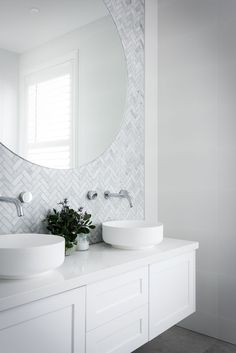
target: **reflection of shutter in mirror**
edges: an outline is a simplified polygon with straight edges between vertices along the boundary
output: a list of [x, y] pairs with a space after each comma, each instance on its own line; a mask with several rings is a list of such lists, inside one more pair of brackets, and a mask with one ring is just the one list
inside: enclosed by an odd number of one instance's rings
[[22, 130], [26, 132], [24, 145], [25, 157], [37, 164], [57, 168], [69, 168], [73, 167], [73, 92], [73, 61], [68, 62], [50, 67], [46, 69], [35, 72], [27, 77], [25, 81], [26, 83], [25, 91], [26, 93], [25, 106], [26, 117], [25, 121], [26, 127]]

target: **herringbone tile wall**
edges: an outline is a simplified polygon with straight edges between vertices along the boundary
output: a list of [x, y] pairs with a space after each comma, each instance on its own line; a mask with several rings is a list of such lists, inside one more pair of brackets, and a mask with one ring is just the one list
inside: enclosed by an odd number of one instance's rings
[[[93, 162], [76, 170], [59, 170], [44, 168], [25, 161], [0, 144], [0, 195], [17, 197], [20, 192], [27, 190], [32, 192], [34, 199], [30, 204], [24, 206], [25, 216], [18, 219], [14, 205], [0, 202], [0, 233], [33, 232], [45, 232], [44, 226], [42, 222], [48, 210], [56, 205], [60, 200], [67, 197], [73, 207], [83, 206], [93, 215], [93, 219], [97, 226], [96, 230], [91, 235], [91, 243], [101, 241], [101, 222], [110, 219], [142, 219], [144, 215], [144, 0], [104, 0], [112, 15], [121, 37], [127, 60], [128, 81], [127, 102], [125, 117], [121, 130], [110, 148], [100, 157]], [[117, 193], [121, 188], [126, 189], [130, 192], [133, 198], [134, 208], [130, 208], [127, 201], [118, 199], [104, 200], [103, 192], [107, 189]], [[98, 190], [99, 196], [95, 201], [87, 201], [86, 196], [87, 190]]]

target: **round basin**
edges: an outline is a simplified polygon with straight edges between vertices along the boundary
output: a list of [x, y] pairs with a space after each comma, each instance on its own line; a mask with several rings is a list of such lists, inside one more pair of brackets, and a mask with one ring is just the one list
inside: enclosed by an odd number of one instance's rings
[[145, 221], [110, 221], [102, 223], [102, 228], [103, 240], [114, 247], [122, 249], [141, 249], [150, 248], [160, 243], [163, 239], [163, 224], [159, 223], [152, 223]]
[[65, 254], [65, 249], [64, 238], [59, 236], [44, 234], [10, 234], [6, 235], [0, 235], [0, 278], [17, 279], [23, 279], [32, 277], [46, 273], [59, 267], [64, 262]]

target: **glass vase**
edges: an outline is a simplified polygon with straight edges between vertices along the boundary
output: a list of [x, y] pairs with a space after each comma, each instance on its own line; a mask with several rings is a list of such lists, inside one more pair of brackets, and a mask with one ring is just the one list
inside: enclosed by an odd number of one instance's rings
[[76, 241], [77, 239], [77, 245], [76, 250], [79, 251], [84, 251], [89, 249], [89, 241], [87, 235], [83, 234], [85, 235], [78, 235]]

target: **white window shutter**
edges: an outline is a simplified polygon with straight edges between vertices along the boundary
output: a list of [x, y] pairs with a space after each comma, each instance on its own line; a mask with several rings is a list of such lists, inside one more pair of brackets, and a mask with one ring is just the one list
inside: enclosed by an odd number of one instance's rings
[[36, 72], [25, 77], [25, 108], [26, 116], [24, 120], [26, 125], [24, 130], [26, 133], [24, 144], [24, 149], [26, 158], [40, 165], [57, 168], [69, 168], [73, 167], [73, 152], [74, 148], [73, 133], [73, 98], [74, 94], [73, 89], [73, 60], [68, 61]]

